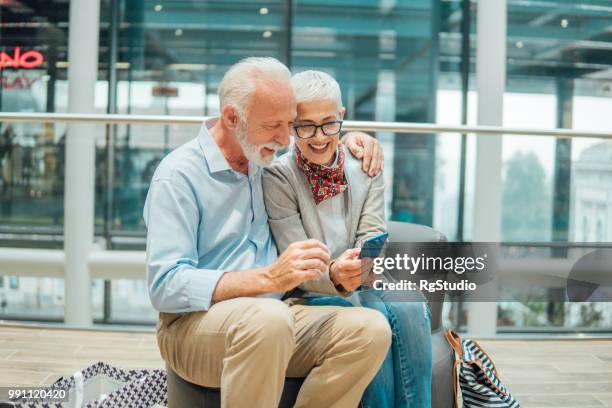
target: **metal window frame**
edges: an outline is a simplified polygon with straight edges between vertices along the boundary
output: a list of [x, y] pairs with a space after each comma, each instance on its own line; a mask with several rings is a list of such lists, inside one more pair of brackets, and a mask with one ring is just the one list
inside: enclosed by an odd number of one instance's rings
[[[421, 134], [441, 133], [474, 134], [481, 136], [493, 136], [506, 135], [536, 137], [585, 138], [612, 139], [612, 130], [596, 131], [583, 131], [575, 129], [569, 129], [555, 128], [551, 129], [472, 125], [459, 125], [410, 122], [387, 122], [346, 120], [343, 124], [343, 131], [387, 132]], [[198, 125], [214, 117], [204, 116], [139, 115], [113, 114], [50, 113], [34, 113], [0, 112], [0, 122], [72, 123], [107, 124], [173, 125]]]

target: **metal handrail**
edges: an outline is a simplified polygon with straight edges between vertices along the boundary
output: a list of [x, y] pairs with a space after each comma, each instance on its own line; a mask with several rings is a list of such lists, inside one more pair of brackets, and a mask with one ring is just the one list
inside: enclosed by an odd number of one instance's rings
[[[448, 125], [438, 124], [403, 122], [392, 122], [358, 121], [346, 120], [343, 125], [344, 129], [350, 131], [388, 132], [423, 134], [440, 133], [457, 133], [466, 134], [473, 133], [481, 135], [499, 135], [532, 136], [570, 138], [591, 138], [612, 139], [612, 130], [604, 131], [583, 131], [571, 129], [542, 129], [493, 126]], [[197, 116], [141, 115], [111, 114], [57, 113], [21, 113], [1, 112], [0, 117], [0, 122], [33, 122], [52, 123], [56, 122], [69, 123], [133, 124], [160, 125], [176, 124], [195, 125], [200, 124], [211, 117]]]

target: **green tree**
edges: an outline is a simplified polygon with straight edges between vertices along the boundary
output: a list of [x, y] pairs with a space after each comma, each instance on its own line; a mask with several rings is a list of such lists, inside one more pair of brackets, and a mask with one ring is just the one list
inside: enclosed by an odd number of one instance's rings
[[550, 193], [544, 169], [537, 156], [531, 152], [526, 153], [519, 151], [508, 160], [504, 177], [502, 201], [502, 240], [507, 241], [550, 241], [551, 219], [551, 210]]

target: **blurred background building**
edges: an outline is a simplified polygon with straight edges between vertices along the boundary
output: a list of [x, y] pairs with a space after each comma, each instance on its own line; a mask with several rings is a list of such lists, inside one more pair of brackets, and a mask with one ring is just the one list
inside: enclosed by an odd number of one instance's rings
[[[95, 106], [97, 113], [153, 114], [205, 116], [218, 114], [217, 84], [229, 66], [245, 56], [275, 56], [294, 70], [319, 69], [336, 76], [341, 86], [348, 119], [451, 124], [476, 124], [475, 63], [477, 2], [468, 0], [205, 1], [187, 0], [100, 0], [98, 76], [95, 86]], [[612, 130], [612, 3], [608, 0], [508, 0], [507, 29], [506, 90], [503, 99], [503, 126], [540, 129], [565, 128], [599, 131]], [[515, 248], [551, 253], [566, 245], [604, 243], [612, 241], [612, 142], [595, 139], [569, 139], [505, 136], [503, 140], [501, 238], [509, 252]], [[404, 135], [378, 133], [385, 146], [388, 214], [390, 219], [431, 225], [453, 240], [472, 240], [475, 138], [458, 134]], [[65, 124], [0, 123], [0, 247], [62, 248]], [[68, 98], [67, 61], [70, 0], [0, 0], [0, 112], [66, 112]], [[197, 135], [197, 126], [179, 125], [155, 126], [133, 124], [96, 127], [96, 169], [95, 232], [99, 246], [117, 250], [143, 250], [145, 231], [141, 215], [150, 177], [163, 154]], [[546, 290], [529, 302], [498, 303], [498, 331], [526, 330], [612, 331], [612, 308], [607, 303], [569, 304], [550, 301]], [[63, 319], [64, 286], [63, 279], [8, 276], [0, 276], [0, 318], [54, 320]], [[143, 280], [93, 280], [94, 318], [100, 322], [150, 324], [156, 320]], [[464, 311], [458, 306], [447, 315], [456, 326], [464, 324]]]

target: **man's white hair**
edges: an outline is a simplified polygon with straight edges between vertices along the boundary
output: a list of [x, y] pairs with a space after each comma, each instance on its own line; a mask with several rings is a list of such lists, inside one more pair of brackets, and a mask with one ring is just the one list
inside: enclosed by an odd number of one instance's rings
[[250, 106], [252, 97], [256, 89], [256, 85], [258, 81], [273, 83], [281, 83], [286, 81], [290, 84], [291, 78], [291, 74], [289, 70], [286, 66], [276, 59], [271, 57], [249, 57], [241, 60], [232, 66], [225, 74], [219, 85], [218, 89], [221, 111], [225, 105], [232, 105], [238, 112], [239, 116], [245, 116]]
[[307, 70], [294, 75], [291, 80], [297, 103], [308, 102], [323, 100], [334, 102], [340, 111], [343, 107], [340, 86], [334, 78], [325, 72], [312, 70]]

